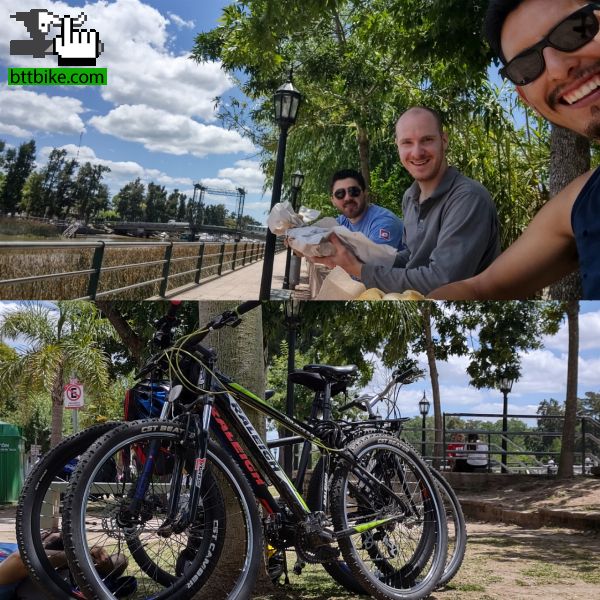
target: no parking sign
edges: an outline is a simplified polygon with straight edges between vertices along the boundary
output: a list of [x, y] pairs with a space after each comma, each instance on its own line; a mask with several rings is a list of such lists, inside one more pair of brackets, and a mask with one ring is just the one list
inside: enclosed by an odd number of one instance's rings
[[64, 408], [71, 409], [78, 409], [84, 407], [84, 396], [83, 385], [76, 379], [71, 379], [69, 383], [64, 386], [64, 392], [63, 396], [64, 400]]

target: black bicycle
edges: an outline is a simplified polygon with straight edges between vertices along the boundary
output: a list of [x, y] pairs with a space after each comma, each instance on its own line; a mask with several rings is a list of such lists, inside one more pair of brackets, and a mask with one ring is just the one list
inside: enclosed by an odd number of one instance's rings
[[[293, 548], [309, 561], [327, 563], [338, 558], [340, 552], [359, 585], [377, 598], [415, 599], [425, 597], [435, 588], [444, 569], [447, 540], [445, 511], [439, 492], [425, 464], [410, 447], [385, 431], [369, 433], [357, 439], [348, 439], [329, 421], [307, 425], [278, 411], [216, 369], [216, 354], [201, 343], [210, 331], [239, 323], [242, 314], [259, 304], [251, 301], [215, 317], [205, 328], [184, 337], [152, 359], [140, 374], [149, 380], [162, 380], [167, 372], [171, 390], [160, 419], [137, 421], [119, 426], [97, 440], [80, 459], [67, 488], [64, 500], [63, 536], [70, 567], [79, 587], [89, 599], [115, 597], [95, 567], [93, 549], [97, 546], [126, 557], [128, 574], [137, 578], [136, 598], [189, 598], [200, 590], [209, 594], [209, 586], [220, 585], [217, 597], [249, 597], [261, 562], [264, 538], [275, 549]], [[329, 511], [313, 511], [283, 471], [239, 404], [254, 408], [318, 447], [328, 462], [326, 473], [331, 479]], [[107, 464], [116, 465], [111, 481], [100, 480]], [[225, 564], [229, 583], [222, 578], [209, 576]]]
[[[314, 392], [308, 423], [331, 419], [335, 409], [341, 417], [350, 412], [367, 413], [367, 419], [361, 420], [337, 419], [335, 423], [347, 440], [354, 439], [370, 433], [386, 432], [400, 438], [403, 424], [408, 418], [389, 418], [390, 414], [399, 414], [397, 407], [398, 393], [403, 385], [413, 383], [424, 375], [411, 360], [394, 371], [382, 391], [374, 395], [363, 395], [334, 408], [333, 397], [343, 394], [347, 398], [348, 389], [354, 382], [359, 371], [355, 365], [339, 367], [324, 365], [308, 365], [289, 374], [289, 381], [306, 387]], [[437, 470], [431, 468], [431, 473], [438, 487], [445, 507], [448, 526], [448, 553], [445, 567], [437, 587], [443, 587], [455, 576], [462, 564], [466, 550], [467, 538], [466, 524], [460, 503], [452, 487]], [[326, 483], [324, 459], [320, 458], [317, 462], [311, 476], [307, 493], [307, 501], [312, 510], [322, 510], [326, 508]], [[312, 450], [311, 444], [296, 436], [269, 442], [270, 449], [303, 443], [294, 482], [298, 490], [303, 488]], [[347, 564], [342, 560], [335, 560], [322, 565], [335, 580], [349, 591], [360, 594], [365, 592], [353, 576]], [[374, 412], [374, 408], [383, 401], [387, 404], [387, 416], [383, 418]], [[274, 572], [274, 579], [279, 577], [288, 566], [282, 561], [281, 568]], [[294, 566], [294, 571], [300, 574], [304, 562], [299, 559]], [[393, 390], [393, 399], [389, 394]]]

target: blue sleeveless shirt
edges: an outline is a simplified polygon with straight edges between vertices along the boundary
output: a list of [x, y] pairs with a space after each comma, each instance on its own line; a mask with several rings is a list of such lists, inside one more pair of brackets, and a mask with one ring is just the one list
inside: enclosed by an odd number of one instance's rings
[[600, 168], [597, 168], [588, 180], [580, 192], [573, 205], [571, 216], [571, 222], [579, 257], [579, 261], [583, 291], [583, 300], [600, 300]]

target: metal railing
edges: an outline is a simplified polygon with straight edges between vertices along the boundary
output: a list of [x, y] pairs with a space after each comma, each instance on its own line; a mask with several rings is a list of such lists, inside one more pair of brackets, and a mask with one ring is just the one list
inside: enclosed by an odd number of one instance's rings
[[125, 299], [137, 299], [158, 296], [165, 297], [170, 290], [189, 284], [199, 284], [263, 259], [265, 242], [160, 242], [64, 241], [60, 242], [0, 242], [0, 299], [92, 299], [117, 295]]
[[[510, 426], [506, 432], [469, 427], [461, 428], [448, 428], [447, 423], [448, 419], [453, 417], [475, 420], [503, 419], [501, 414], [455, 413], [444, 413], [442, 437], [443, 441], [443, 464], [448, 466], [450, 461], [448, 445], [455, 434], [476, 434], [488, 447], [487, 452], [480, 452], [488, 455], [487, 470], [499, 470], [503, 472], [523, 472], [543, 474], [554, 474], [560, 452], [547, 447], [529, 449], [524, 441], [533, 437], [541, 440], [547, 438], [556, 439], [562, 437], [562, 430], [556, 431], [533, 429], [520, 430]], [[580, 415], [575, 440], [575, 472], [584, 473], [592, 466], [600, 464], [600, 422], [595, 419]], [[563, 423], [564, 417], [557, 415], [517, 415], [509, 414], [508, 419], [543, 421], [548, 420]], [[502, 455], [506, 455], [506, 465], [502, 464]], [[502, 447], [502, 440], [506, 443], [506, 452]]]

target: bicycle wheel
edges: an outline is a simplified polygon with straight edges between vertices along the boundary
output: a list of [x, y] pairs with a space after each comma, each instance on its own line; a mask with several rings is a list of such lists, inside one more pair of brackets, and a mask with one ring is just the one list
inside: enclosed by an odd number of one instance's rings
[[121, 424], [109, 422], [91, 427], [69, 437], [44, 455], [31, 470], [26, 480], [19, 499], [16, 515], [16, 535], [20, 553], [32, 579], [42, 585], [45, 592], [56, 598], [79, 597], [70, 582], [61, 577], [56, 568], [58, 556], [50, 560], [46, 553], [46, 545], [45, 532], [60, 532], [62, 528], [62, 497], [70, 475], [70, 469], [83, 452], [100, 437]]
[[[193, 473], [193, 459], [185, 429], [177, 422], [139, 421], [130, 423], [98, 440], [82, 457], [67, 489], [64, 504], [64, 531], [65, 549], [73, 576], [88, 599], [113, 598], [118, 592], [111, 583], [111, 572], [101, 571], [95, 566], [96, 548], [103, 547], [107, 554], [119, 556], [126, 567], [118, 576], [130, 580], [135, 577], [136, 590], [131, 598], [181, 599], [194, 597], [248, 598], [257, 574], [262, 550], [260, 524], [254, 499], [243, 475], [225, 452], [210, 442], [204, 470], [197, 519], [182, 530], [166, 528], [166, 519], [171, 495], [176, 488], [179, 495], [179, 511], [185, 511]], [[227, 578], [213, 582], [208, 580], [220, 559], [224, 545], [232, 535], [236, 537], [236, 564], [229, 570]], [[98, 482], [98, 476], [109, 463], [116, 463], [116, 476], [113, 481]], [[151, 471], [146, 472], [144, 460], [153, 460]]]
[[444, 505], [448, 527], [448, 553], [444, 571], [436, 587], [440, 588], [446, 586], [456, 574], [460, 568], [464, 559], [467, 543], [467, 534], [466, 525], [462, 509], [457, 496], [452, 487], [440, 473], [434, 469], [430, 469], [434, 479], [439, 488]]
[[[347, 564], [342, 560], [336, 560], [322, 564], [323, 567], [335, 581], [349, 591], [358, 594], [366, 594], [365, 590], [360, 585], [354, 577]], [[322, 458], [317, 462], [310, 479], [307, 495], [307, 503], [310, 509], [314, 511], [324, 511], [327, 507], [323, 507], [322, 492], [323, 482], [323, 460]]]
[[331, 513], [336, 532], [351, 530], [353, 534], [339, 538], [339, 545], [345, 560], [358, 583], [373, 596], [382, 599], [415, 600], [425, 597], [435, 588], [444, 568], [447, 549], [447, 531], [445, 515], [441, 499], [427, 467], [410, 447], [393, 436], [378, 434], [369, 434], [351, 442], [347, 448], [348, 454], [355, 458], [355, 464], [341, 463], [334, 473], [331, 488]]

